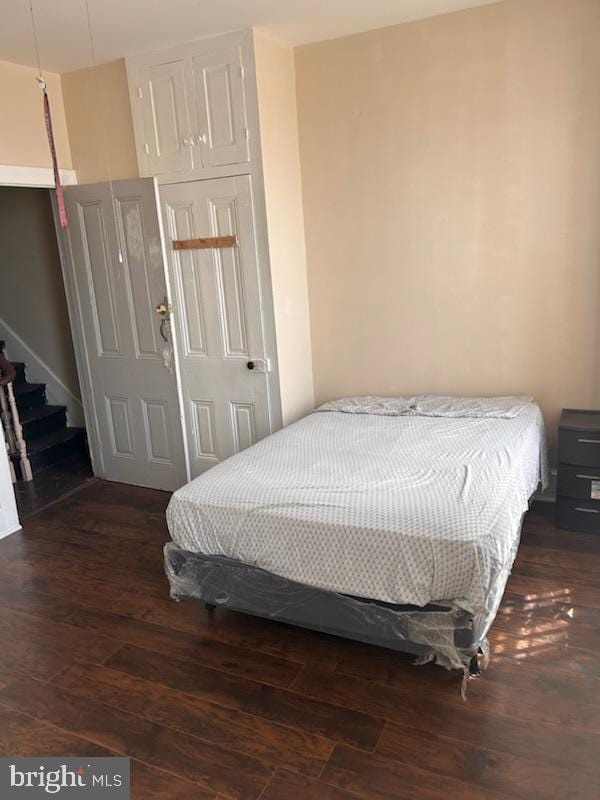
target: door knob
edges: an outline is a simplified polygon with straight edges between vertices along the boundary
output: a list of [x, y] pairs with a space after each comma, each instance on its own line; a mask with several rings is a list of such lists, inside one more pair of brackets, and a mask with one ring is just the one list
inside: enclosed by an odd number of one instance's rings
[[247, 366], [248, 370], [254, 370], [256, 366], [254, 361], [251, 360], [247, 362]]
[[158, 303], [155, 308], [156, 313], [160, 319], [159, 331], [162, 338], [165, 342], [168, 342], [168, 337], [166, 331], [166, 326], [169, 322], [172, 309], [167, 297], [165, 296], [162, 302]]

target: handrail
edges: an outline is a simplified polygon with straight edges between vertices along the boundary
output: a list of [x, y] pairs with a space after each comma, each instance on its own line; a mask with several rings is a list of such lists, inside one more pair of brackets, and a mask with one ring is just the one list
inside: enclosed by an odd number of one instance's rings
[[[23, 435], [23, 431], [19, 416], [19, 412], [14, 390], [13, 383], [16, 376], [16, 371], [14, 367], [6, 358], [0, 351], [0, 414], [3, 424], [8, 454], [19, 459], [22, 481], [32, 481], [33, 475], [27, 452], [27, 445]], [[14, 469], [10, 474], [14, 480]]]
[[0, 386], [3, 386], [15, 380], [16, 375], [16, 371], [12, 363], [8, 361], [2, 352], [0, 352]]

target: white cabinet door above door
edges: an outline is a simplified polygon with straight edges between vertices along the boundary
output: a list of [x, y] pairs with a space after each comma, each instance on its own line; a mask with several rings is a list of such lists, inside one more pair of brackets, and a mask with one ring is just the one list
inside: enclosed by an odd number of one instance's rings
[[177, 184], [163, 185], [160, 191], [168, 240], [237, 235], [238, 246], [220, 249], [172, 250], [168, 244], [170, 280], [173, 291], [174, 315], [180, 351], [181, 379], [192, 477], [196, 476], [220, 461], [252, 444], [271, 432], [268, 369], [276, 367], [269, 359], [271, 348], [266, 346], [263, 331], [262, 306], [254, 232], [250, 178], [245, 176]]
[[247, 162], [249, 158], [246, 107], [244, 92], [244, 77], [241, 46], [222, 51], [217, 50], [195, 56], [192, 60], [193, 86], [193, 96], [197, 115], [198, 141], [201, 147], [203, 167], [212, 167]]
[[247, 171], [250, 160], [249, 125], [258, 129], [252, 32], [246, 31], [206, 38], [175, 47], [133, 56], [127, 58], [127, 71], [139, 169], [142, 175], [156, 175], [165, 183], [231, 174], [237, 164], [240, 171]]
[[133, 96], [134, 112], [143, 126], [143, 140], [141, 157], [144, 175], [155, 175], [179, 173], [194, 170], [194, 147], [196, 143], [192, 131], [186, 95], [186, 85], [185, 72], [190, 66], [182, 59], [152, 65], [139, 70], [138, 83]]
[[66, 272], [72, 313], [85, 364], [86, 408], [88, 423], [94, 425], [90, 437], [95, 463], [100, 462], [101, 475], [110, 480], [168, 490], [177, 488], [187, 481], [179, 401], [175, 376], [164, 360], [171, 351], [162, 334], [169, 338], [166, 326], [162, 329], [154, 307], [165, 300], [166, 284], [154, 180], [148, 178], [113, 182], [114, 214], [109, 183], [103, 183], [65, 188], [65, 193], [70, 225], [68, 230], [69, 254]]

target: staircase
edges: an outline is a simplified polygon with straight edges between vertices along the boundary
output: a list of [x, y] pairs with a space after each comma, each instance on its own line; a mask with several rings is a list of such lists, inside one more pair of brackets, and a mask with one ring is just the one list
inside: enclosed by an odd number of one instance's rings
[[[27, 453], [34, 477], [39, 470], [55, 464], [70, 456], [88, 454], [85, 428], [72, 428], [67, 426], [66, 407], [49, 405], [46, 398], [46, 385], [42, 383], [29, 383], [26, 378], [26, 365], [20, 362], [12, 362], [16, 374], [13, 384], [14, 392], [24, 437], [27, 445]], [[10, 454], [17, 478], [21, 478], [18, 454]], [[4, 342], [0, 340], [0, 352], [4, 351]]]

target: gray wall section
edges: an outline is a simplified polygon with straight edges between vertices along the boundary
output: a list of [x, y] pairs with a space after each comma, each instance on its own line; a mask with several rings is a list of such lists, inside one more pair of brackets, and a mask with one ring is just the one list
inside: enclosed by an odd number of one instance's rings
[[49, 190], [39, 189], [0, 187], [0, 316], [78, 398], [80, 393], [53, 217]]

